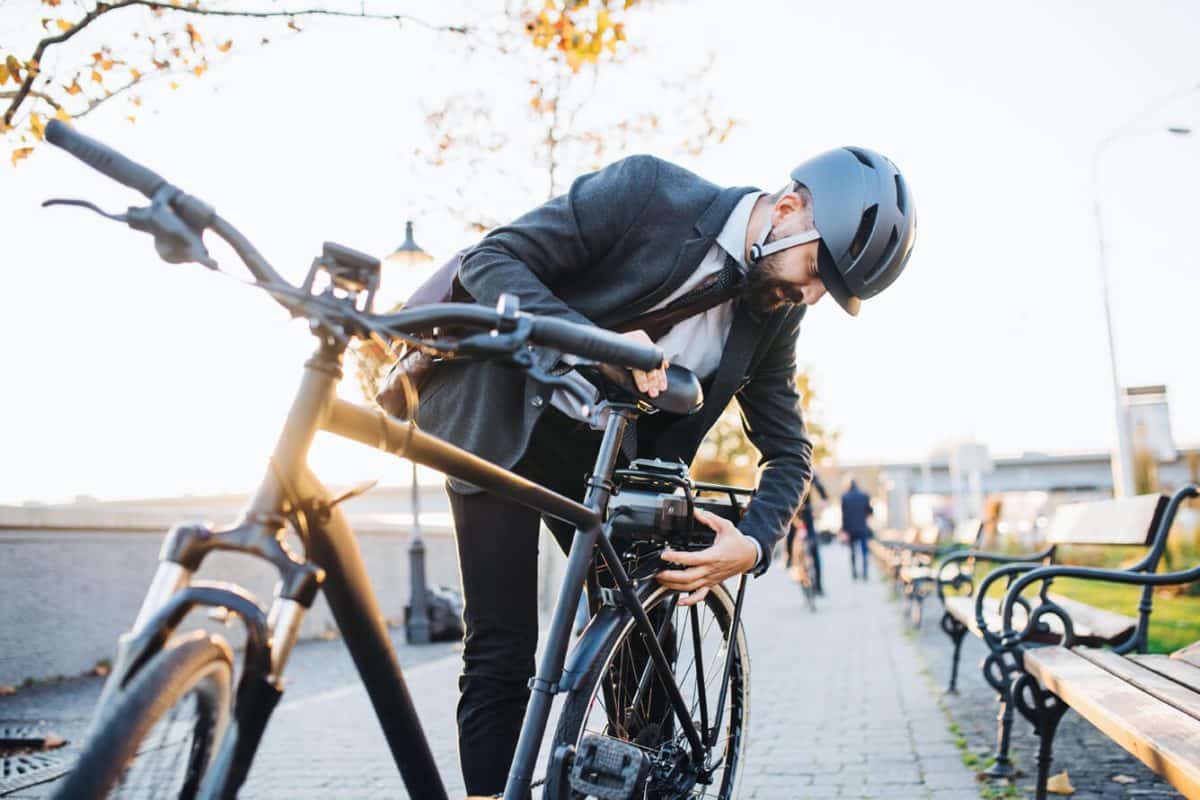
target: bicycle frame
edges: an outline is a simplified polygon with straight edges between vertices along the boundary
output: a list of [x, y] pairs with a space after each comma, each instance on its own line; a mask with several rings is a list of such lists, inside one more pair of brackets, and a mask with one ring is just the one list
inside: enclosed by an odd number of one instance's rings
[[[317, 431], [323, 430], [414, 461], [505, 496], [576, 527], [542, 660], [530, 686], [532, 691], [504, 795], [507, 800], [527, 799], [554, 696], [560, 689], [577, 599], [589, 578], [598, 547], [650, 654], [650, 666], [659, 676], [697, 764], [705, 767], [714, 734], [696, 728], [654, 627], [602, 524], [622, 436], [637, 407], [613, 405], [584, 502], [579, 503], [418, 430], [414, 425], [336, 398], [346, 343], [342, 339], [318, 332], [322, 343], [309, 361], [263, 481], [240, 521], [230, 530], [214, 531], [202, 525], [177, 525], [166, 537], [158, 570], [131, 633], [122, 636], [117, 661], [98, 708], [158, 650], [190, 609], [200, 605], [222, 608], [239, 616], [248, 629], [244, 675], [239, 684], [234, 719], [200, 794], [232, 798], [245, 778], [268, 719], [282, 693], [281, 677], [304, 615], [321, 588], [365, 686], [402, 779], [412, 796], [437, 800], [447, 796], [387, 632], [386, 625], [351, 528], [337, 503], [307, 466], [306, 456]], [[233, 550], [262, 557], [278, 568], [282, 580], [268, 614], [239, 586], [191, 581], [203, 558], [214, 550]], [[307, 560], [291, 554], [283, 544], [289, 520], [304, 542]], [[718, 726], [733, 659], [731, 646], [716, 710]], [[730, 636], [735, 639], [746, 581], [742, 575]], [[593, 613], [597, 602], [589, 586]]]

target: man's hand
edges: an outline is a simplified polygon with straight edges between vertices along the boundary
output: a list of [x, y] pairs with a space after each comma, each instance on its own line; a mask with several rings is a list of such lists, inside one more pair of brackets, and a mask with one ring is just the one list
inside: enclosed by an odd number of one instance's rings
[[664, 550], [661, 555], [662, 560], [688, 567], [681, 570], [663, 570], [656, 575], [657, 582], [670, 589], [688, 593], [680, 597], [679, 605], [686, 606], [693, 605], [706, 598], [710, 587], [732, 576], [742, 574], [754, 568], [758, 559], [758, 548], [750, 538], [740, 532], [730, 521], [697, 508], [695, 514], [696, 519], [714, 531], [716, 535], [714, 543], [708, 548], [695, 552]]
[[[662, 368], [648, 372], [636, 369], [630, 370], [639, 391], [652, 397], [656, 397], [662, 391], [666, 391], [668, 384], [665, 370], [668, 366], [668, 362], [664, 356]], [[622, 333], [621, 335], [639, 344], [650, 346], [655, 346], [653, 341], [644, 330], [635, 330]]]

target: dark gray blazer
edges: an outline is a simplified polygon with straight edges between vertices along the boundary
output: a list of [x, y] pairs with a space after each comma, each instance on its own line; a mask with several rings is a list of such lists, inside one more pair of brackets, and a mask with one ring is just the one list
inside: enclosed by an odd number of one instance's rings
[[[641, 315], [675, 291], [700, 264], [738, 202], [752, 187], [722, 188], [662, 159], [644, 155], [630, 157], [575, 180], [568, 192], [491, 233], [465, 254], [460, 271], [461, 283], [480, 304], [494, 305], [503, 292], [518, 295], [522, 311], [608, 327]], [[639, 421], [639, 453], [691, 462], [706, 432], [736, 395], [749, 438], [762, 453], [760, 488], [739, 528], [763, 544], [765, 571], [775, 541], [784, 534], [811, 479], [811, 445], [802, 422], [795, 384], [795, 342], [805, 307], [796, 306], [761, 315], [739, 302], [719, 368], [705, 385], [705, 409], [685, 419], [661, 414]], [[551, 392], [516, 370], [491, 363], [451, 362], [435, 370], [423, 390], [416, 420], [422, 429], [507, 468], [522, 456], [536, 421], [549, 405]]]

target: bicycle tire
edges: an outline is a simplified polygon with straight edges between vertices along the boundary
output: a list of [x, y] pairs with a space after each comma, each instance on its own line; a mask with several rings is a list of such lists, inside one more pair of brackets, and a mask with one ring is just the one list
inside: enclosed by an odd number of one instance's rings
[[[722, 729], [727, 732], [719, 783], [714, 787], [697, 786], [686, 794], [668, 794], [649, 787], [644, 797], [656, 800], [671, 797], [711, 797], [726, 800], [738, 797], [737, 788], [742, 774], [750, 711], [750, 661], [743, 627], [738, 626], [735, 654]], [[636, 635], [631, 614], [626, 614], [622, 624], [613, 627], [606, 642], [598, 649], [577, 688], [567, 694], [559, 719], [551, 752], [555, 752], [563, 744], [578, 746], [585, 734], [598, 732], [588, 728], [589, 714], [598, 704], [593, 701], [602, 689], [602, 679], [624, 644]], [[719, 639], [728, 644], [735, 602], [722, 585], [713, 586], [702, 605], [712, 617], [706, 628], [716, 623], [720, 632]], [[726, 651], [722, 647], [710, 656], [703, 642], [700, 649], [705, 655], [705, 681], [708, 691], [711, 724]], [[661, 587], [643, 601], [643, 606], [652, 618], [672, 592]], [[677, 627], [677, 642], [684, 646], [671, 648], [677, 654], [690, 652], [691, 633], [688, 627], [680, 634]], [[676, 662], [677, 679], [685, 700], [689, 700], [687, 669], [680, 677], [678, 656]], [[570, 800], [569, 793], [560, 789], [558, 798], [547, 793], [547, 800]], [[694, 690], [691, 699], [694, 716], [698, 713]], [[690, 613], [686, 608], [676, 607], [676, 616]], [[674, 740], [686, 742], [681, 733], [676, 733]], [[624, 741], [631, 741], [630, 737], [617, 735]], [[694, 688], [697, 682], [693, 678], [690, 685]]]
[[[83, 752], [64, 784], [55, 792], [55, 798], [173, 797], [194, 798], [212, 761], [232, 712], [232, 658], [228, 644], [201, 631], [197, 631], [171, 640], [140, 669], [127, 687], [114, 696], [95, 725]], [[166, 714], [195, 696], [197, 713], [178, 790], [162, 791], [157, 787], [122, 786], [129, 777], [139, 777], [157, 755], [167, 751], [167, 738], [188, 726], [172, 726]], [[162, 729], [162, 739], [156, 747], [150, 734]]]

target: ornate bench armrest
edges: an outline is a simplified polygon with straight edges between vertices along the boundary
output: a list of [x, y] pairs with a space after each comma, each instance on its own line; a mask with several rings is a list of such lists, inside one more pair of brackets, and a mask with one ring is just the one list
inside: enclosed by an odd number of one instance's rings
[[1030, 571], [1012, 583], [1006, 594], [1001, 607], [1002, 641], [1005, 647], [1018, 648], [1023, 632], [1014, 631], [1011, 623], [1014, 604], [1024, 601], [1019, 597], [1031, 584], [1040, 583], [1041, 604], [1030, 613], [1024, 631], [1033, 630], [1038, 618], [1047, 614], [1057, 615], [1064, 624], [1063, 645], [1069, 647], [1075, 643], [1073, 626], [1067, 612], [1047, 597], [1048, 586], [1055, 578], [1067, 577], [1143, 587], [1137, 626], [1134, 636], [1117, 648], [1118, 652], [1127, 652], [1132, 649], [1144, 650], [1152, 605], [1154, 587], [1190, 583], [1200, 578], [1200, 563], [1187, 570], [1165, 573], [1154, 573], [1150, 571], [1157, 566], [1157, 557], [1165, 547], [1166, 538], [1180, 505], [1187, 499], [1200, 496], [1200, 492], [1194, 484], [1180, 489], [1171, 497], [1154, 537], [1150, 555], [1127, 569], [1109, 569], [1061, 565], [1047, 566]]
[[[969, 573], [957, 564], [983, 562], [998, 564], [1027, 564], [1036, 562], [1044, 564], [1046, 560], [1054, 557], [1056, 547], [1052, 545], [1041, 551], [1016, 555], [972, 549], [968, 549], [952, 553], [941, 562], [937, 571], [937, 591], [940, 601], [945, 602], [944, 587], [958, 588], [965, 583], [970, 585], [974, 593], [973, 568]], [[948, 576], [946, 569], [955, 564], [954, 576]]]

